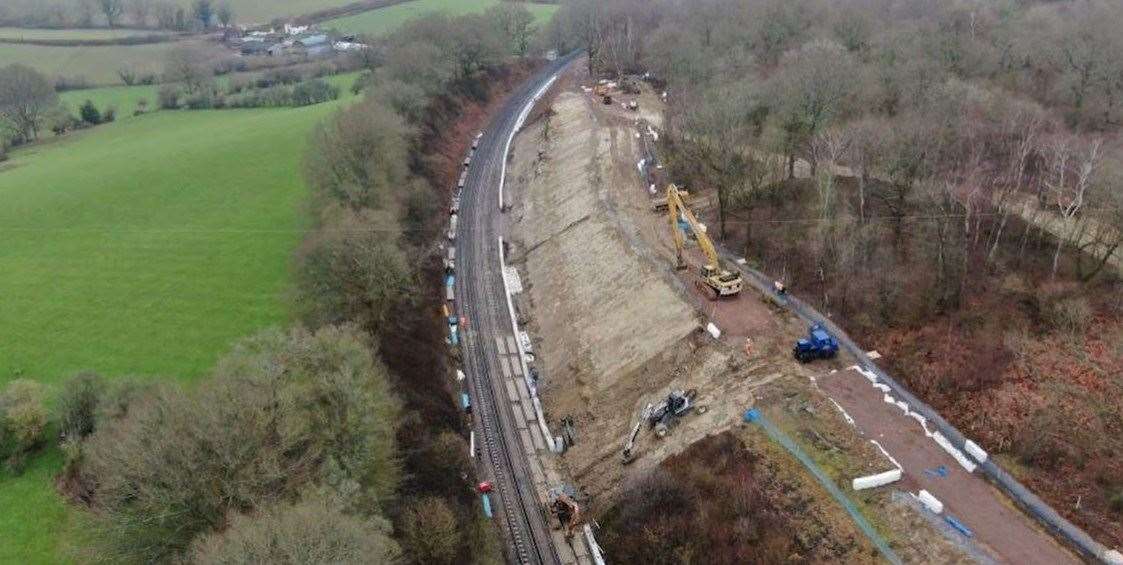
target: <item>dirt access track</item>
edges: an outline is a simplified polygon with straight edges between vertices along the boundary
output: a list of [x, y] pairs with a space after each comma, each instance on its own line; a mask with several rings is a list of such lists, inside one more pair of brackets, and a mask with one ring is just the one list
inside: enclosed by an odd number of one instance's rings
[[[965, 562], [973, 555], [1009, 562], [1071, 562], [1075, 559], [976, 475], [948, 476], [932, 492], [973, 481], [963, 492], [984, 501], [989, 513], [974, 514], [948, 495], [950, 505], [965, 522], [981, 515], [1009, 522], [992, 528], [987, 521], [969, 524], [977, 538], [968, 540], [931, 515], [923, 516], [901, 491], [928, 487], [912, 473], [903, 483], [857, 493], [848, 489], [851, 478], [886, 470], [887, 460], [867, 441], [885, 432], [879, 426], [907, 427], [911, 421], [871, 423], [869, 429], [847, 423], [813, 379], [852, 363], [847, 360], [801, 365], [790, 359], [789, 344], [807, 328], [748, 288], [736, 299], [710, 302], [692, 284], [701, 258], [695, 248], [688, 248], [689, 271], [673, 270], [674, 253], [666, 218], [653, 213], [647, 183], [638, 164], [647, 143], [635, 113], [602, 104], [580, 88], [581, 71], [574, 71], [557, 82], [537, 114], [514, 140], [506, 185], [512, 206], [505, 219], [510, 246], [508, 262], [520, 271], [524, 291], [515, 296], [518, 315], [532, 337], [540, 393], [551, 429], [560, 435], [564, 417], [573, 421], [574, 441], [562, 458], [562, 470], [585, 497], [593, 516], [606, 509], [626, 482], [641, 476], [703, 437], [739, 426], [744, 409], [758, 405], [789, 431], [872, 518], [902, 558], [910, 562]], [[658, 402], [674, 389], [696, 389], [698, 411], [678, 420], [666, 438], [658, 438], [645, 427], [640, 435], [633, 464], [621, 465], [621, 449], [645, 405]], [[822, 491], [814, 503], [848, 520], [834, 501]], [[703, 214], [707, 206], [705, 195], [694, 195], [690, 206]], [[701, 329], [712, 320], [723, 332], [718, 341]], [[899, 444], [925, 457], [935, 445]], [[838, 399], [860, 410], [860, 404], [840, 392]], [[930, 466], [955, 464], [950, 457]], [[645, 104], [658, 99], [646, 92]], [[913, 461], [911, 451], [898, 459]]]

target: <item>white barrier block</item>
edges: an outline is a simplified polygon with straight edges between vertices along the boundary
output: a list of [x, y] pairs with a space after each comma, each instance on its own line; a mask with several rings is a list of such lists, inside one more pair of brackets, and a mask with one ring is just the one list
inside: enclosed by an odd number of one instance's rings
[[965, 440], [964, 450], [973, 457], [980, 463], [985, 463], [988, 457], [987, 452], [971, 440]]
[[1123, 565], [1123, 555], [1117, 550], [1108, 550], [1102, 556], [1104, 560], [1108, 563], [1112, 565]]
[[898, 468], [878, 474], [855, 478], [852, 482], [852, 488], [855, 490], [862, 490], [881, 486], [892, 483], [901, 479], [902, 471]]
[[886, 393], [890, 392], [891, 388], [887, 385], [880, 383], [874, 383], [873, 386], [884, 393]]
[[706, 327], [707, 332], [715, 339], [719, 339], [721, 334], [721, 330], [713, 323], [709, 322]]
[[920, 490], [917, 497], [922, 504], [931, 511], [936, 514], [941, 514], [944, 508], [943, 503], [926, 490]]
[[942, 447], [947, 452], [955, 458], [958, 463], [969, 473], [973, 473], [977, 466], [961, 451], [952, 445], [950, 441], [941, 433], [937, 431], [932, 436], [936, 443]]
[[902, 409], [904, 414], [906, 415], [910, 412], [909, 407], [909, 405], [904, 401], [896, 401], [895, 403], [898, 407]]
[[888, 404], [892, 404], [895, 405], [896, 403], [895, 399], [890, 395], [886, 393], [883, 397], [883, 401]]

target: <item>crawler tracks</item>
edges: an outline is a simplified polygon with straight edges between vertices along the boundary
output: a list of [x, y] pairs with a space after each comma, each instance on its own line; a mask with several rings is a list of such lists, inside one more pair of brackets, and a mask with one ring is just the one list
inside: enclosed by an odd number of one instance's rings
[[494, 512], [499, 521], [507, 544], [506, 553], [509, 562], [527, 564], [555, 564], [561, 561], [551, 536], [551, 530], [531, 477], [527, 457], [520, 442], [510, 402], [506, 402], [499, 380], [500, 360], [496, 340], [513, 339], [499, 264], [499, 227], [502, 221], [498, 203], [498, 187], [505, 158], [505, 144], [515, 126], [519, 113], [543, 84], [566, 67], [573, 59], [572, 55], [553, 63], [513, 93], [487, 128], [473, 159], [461, 198], [460, 223], [456, 241], [458, 261], [456, 282], [457, 312], [463, 319], [463, 360], [473, 405], [476, 428], [482, 436], [481, 457], [485, 475], [494, 483]]

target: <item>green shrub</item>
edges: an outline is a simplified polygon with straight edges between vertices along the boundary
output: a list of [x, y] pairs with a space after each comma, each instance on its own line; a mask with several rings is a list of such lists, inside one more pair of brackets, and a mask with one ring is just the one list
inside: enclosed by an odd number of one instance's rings
[[105, 387], [104, 381], [99, 375], [92, 373], [81, 373], [68, 381], [63, 388], [59, 401], [58, 408], [61, 435], [66, 439], [78, 441], [95, 432], [98, 406]]
[[292, 104], [295, 106], [305, 106], [329, 101], [337, 99], [340, 93], [338, 88], [333, 86], [321, 79], [315, 79], [299, 83], [293, 88], [292, 95]]
[[96, 107], [91, 100], [87, 100], [79, 107], [79, 115], [82, 121], [91, 125], [96, 125], [102, 123], [102, 117], [100, 112]]

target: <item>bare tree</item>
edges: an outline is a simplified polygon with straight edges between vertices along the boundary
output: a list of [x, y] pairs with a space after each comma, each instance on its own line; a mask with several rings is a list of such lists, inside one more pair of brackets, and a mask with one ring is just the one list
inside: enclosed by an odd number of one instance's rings
[[310, 494], [296, 504], [273, 504], [252, 515], [234, 514], [229, 521], [229, 527], [223, 532], [203, 536], [193, 544], [191, 554], [193, 563], [238, 563], [259, 562], [282, 563], [332, 563], [342, 565], [358, 565], [366, 563], [397, 563], [400, 557], [400, 549], [390, 536], [392, 527], [387, 520], [345, 514], [346, 501]]
[[858, 215], [860, 223], [864, 224], [866, 220], [867, 191], [871, 177], [880, 167], [884, 158], [885, 144], [889, 134], [889, 126], [883, 121], [872, 118], [857, 121], [849, 125], [847, 136], [850, 140], [845, 156], [857, 180], [859, 203]]
[[234, 21], [235, 14], [232, 7], [228, 1], [224, 1], [219, 6], [216, 13], [216, 16], [218, 20], [224, 28], [229, 27]]
[[1046, 141], [1042, 148], [1047, 160], [1047, 169], [1044, 185], [1051, 203], [1057, 210], [1060, 222], [1055, 234], [1057, 240], [1052, 263], [1052, 276], [1056, 276], [1059, 266], [1059, 259], [1062, 248], [1067, 243], [1079, 248], [1079, 217], [1089, 195], [1089, 190], [1095, 186], [1097, 169], [1102, 159], [1102, 141], [1097, 139], [1084, 143], [1070, 135], [1057, 135]]
[[153, 8], [153, 0], [129, 0], [126, 8], [131, 18], [134, 25], [140, 27], [147, 27], [149, 16]]
[[206, 52], [194, 47], [178, 47], [169, 51], [165, 58], [164, 79], [165, 83], [181, 83], [188, 95], [199, 93], [214, 84], [213, 71], [209, 64]]
[[489, 9], [486, 15], [491, 20], [496, 23], [503, 32], [512, 51], [521, 58], [526, 55], [531, 40], [536, 30], [534, 23], [534, 16], [522, 5], [504, 3]]
[[159, 28], [168, 30], [175, 29], [176, 25], [176, 17], [177, 7], [175, 3], [169, 0], [156, 0], [153, 7], [153, 10], [157, 24]]
[[121, 16], [125, 8], [123, 0], [97, 0], [98, 4], [103, 14], [106, 18], [108, 26], [111, 28], [115, 27], [119, 17]]
[[820, 196], [821, 217], [825, 219], [835, 216], [835, 169], [841, 157], [848, 152], [851, 141], [846, 130], [838, 128], [829, 128], [816, 134], [810, 141], [810, 151], [813, 161], [819, 164], [814, 180]]
[[214, 13], [213, 5], [211, 0], [194, 0], [191, 12], [192, 18], [199, 21], [202, 29], [208, 29], [213, 21]]
[[[775, 113], [779, 128], [783, 133], [783, 144], [789, 163], [789, 176], [794, 178], [794, 164], [797, 153], [807, 153], [810, 140], [835, 119], [847, 111], [849, 99], [855, 92], [856, 80], [856, 70], [852, 56], [836, 43], [825, 41], [814, 41], [788, 56], [784, 64], [773, 80], [771, 86], [776, 107]], [[817, 163], [812, 159], [812, 176], [816, 173]]]
[[30, 67], [19, 64], [12, 64], [0, 69], [0, 123], [12, 131], [18, 141], [31, 141], [37, 138], [43, 119], [50, 110], [58, 105], [58, 97], [50, 83], [41, 73]]

